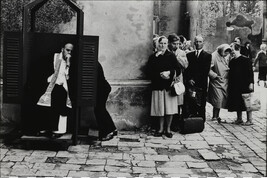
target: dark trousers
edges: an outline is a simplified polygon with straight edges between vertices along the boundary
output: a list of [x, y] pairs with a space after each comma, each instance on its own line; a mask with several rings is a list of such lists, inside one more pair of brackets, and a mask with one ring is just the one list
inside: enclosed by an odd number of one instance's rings
[[199, 116], [203, 117], [204, 121], [206, 120], [206, 102], [207, 92], [202, 92], [199, 104], [196, 103], [196, 101], [191, 99], [188, 92], [186, 92], [185, 95], [184, 99], [184, 103], [182, 113], [183, 118], [186, 118], [190, 116], [190, 115], [195, 116]]
[[109, 113], [106, 108], [106, 102], [110, 91], [98, 95], [97, 98], [96, 106], [94, 110], [96, 120], [98, 125], [99, 131], [99, 136], [100, 138], [104, 137], [108, 134], [116, 130], [116, 128], [112, 119]]
[[56, 84], [53, 89], [53, 90], [51, 94], [51, 117], [48, 118], [48, 130], [56, 131], [58, 130], [59, 116], [61, 115], [63, 116], [67, 116], [68, 114], [68, 110], [66, 106], [67, 93], [63, 86], [62, 85], [58, 85]]

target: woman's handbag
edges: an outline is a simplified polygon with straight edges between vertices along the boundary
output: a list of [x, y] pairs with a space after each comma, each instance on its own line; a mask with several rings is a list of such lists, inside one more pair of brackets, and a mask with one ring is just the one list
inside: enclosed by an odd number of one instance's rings
[[182, 134], [199, 133], [203, 131], [204, 129], [204, 119], [202, 117], [198, 116], [190, 116], [187, 118], [183, 118], [183, 121], [182, 121], [180, 133]]
[[252, 93], [248, 93], [242, 94], [242, 97], [244, 101], [245, 106], [248, 112], [249, 111], [259, 111], [261, 109], [261, 105], [259, 93], [254, 93], [254, 92]]
[[178, 96], [184, 93], [185, 92], [185, 88], [184, 84], [180, 81], [177, 81], [176, 76], [176, 71], [173, 78], [173, 82], [172, 82], [170, 91], [172, 96]]
[[174, 83], [171, 87], [171, 95], [176, 96], [178, 96], [184, 93], [185, 91], [185, 87], [183, 83], [179, 81], [180, 82]]

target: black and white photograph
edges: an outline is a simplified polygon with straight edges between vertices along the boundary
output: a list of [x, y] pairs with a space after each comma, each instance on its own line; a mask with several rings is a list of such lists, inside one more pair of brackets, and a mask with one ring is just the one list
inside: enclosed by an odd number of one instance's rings
[[0, 5], [1, 10], [0, 81], [0, 177], [116, 177], [125, 178], [138, 177], [142, 178], [189, 177], [267, 177], [266, 151], [267, 88], [267, 2], [263, 0], [101, 0], [1, 0]]

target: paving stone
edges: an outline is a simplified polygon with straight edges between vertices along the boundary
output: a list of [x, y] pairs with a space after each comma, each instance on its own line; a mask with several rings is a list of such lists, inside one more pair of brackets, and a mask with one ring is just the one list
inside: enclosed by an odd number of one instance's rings
[[134, 154], [124, 153], [123, 156], [123, 160], [145, 160], [145, 158], [144, 154]]
[[112, 166], [125, 167], [129, 167], [131, 164], [130, 160], [107, 160], [106, 166], [107, 165], [108, 166]]
[[82, 166], [82, 169], [86, 171], [88, 171], [92, 172], [90, 171], [95, 172], [103, 172], [104, 171], [104, 167], [106, 166], [102, 165], [96, 165], [98, 166], [90, 165], [84, 165], [86, 166]]
[[35, 175], [38, 176], [45, 176], [52, 177], [50, 176], [54, 177], [52, 176], [61, 177], [66, 177], [68, 174], [68, 170], [38, 170]]
[[234, 157], [233, 160], [236, 162], [241, 163], [245, 163], [249, 162], [247, 159], [238, 157]]
[[9, 150], [4, 148], [0, 148], [0, 155], [5, 155]]
[[215, 152], [205, 149], [201, 150], [198, 150], [199, 154], [207, 161], [214, 160], [220, 160], [220, 159]]
[[88, 159], [86, 162], [86, 164], [95, 165], [105, 165], [106, 163], [106, 159]]
[[147, 143], [145, 143], [145, 147], [159, 148], [163, 148], [167, 149], [168, 147], [168, 146], [161, 144]]
[[181, 141], [182, 144], [185, 145], [186, 148], [189, 149], [201, 149], [210, 148], [206, 141]]
[[106, 147], [111, 146], [109, 147], [114, 147], [118, 146], [119, 141], [117, 140], [112, 140], [114, 139], [107, 141], [102, 141], [101, 144], [102, 147]]
[[203, 141], [204, 139], [200, 134], [196, 133], [197, 134], [189, 134], [184, 136], [185, 140], [188, 141]]
[[178, 167], [174, 168], [162, 168], [158, 167], [157, 170], [160, 174], [193, 174], [192, 170], [185, 168], [176, 168]]
[[245, 171], [246, 170], [248, 172], [258, 172], [258, 171], [252, 164], [248, 163], [244, 163], [242, 164], [241, 164]]
[[108, 166], [108, 165], [104, 167], [105, 171], [110, 172], [115, 172], [122, 173], [120, 172], [125, 173], [132, 173], [132, 171], [131, 167], [126, 167], [112, 166]]
[[170, 178], [174, 178], [187, 177], [191, 177], [190, 174], [182, 173], [174, 173], [172, 174], [167, 174], [166, 177]]
[[119, 140], [120, 139], [133, 140], [139, 140], [140, 139], [140, 135], [138, 134], [134, 135], [130, 135], [126, 134], [128, 135], [118, 135]]
[[10, 176], [19, 176], [17, 177], [26, 176], [36, 176], [36, 174], [37, 170], [33, 169], [12, 169], [11, 174], [10, 172]]
[[152, 161], [169, 161], [169, 157], [166, 155], [145, 155], [145, 160]]
[[33, 151], [31, 155], [32, 156], [37, 156], [38, 157], [39, 156], [52, 157], [56, 156], [57, 152], [53, 151], [45, 151], [35, 150], [37, 151]]
[[33, 169], [44, 170], [53, 170], [55, 168], [56, 164], [48, 163], [35, 163], [35, 166], [34, 164]]
[[24, 159], [25, 162], [34, 163], [45, 163], [48, 157], [38, 156], [26, 156]]
[[142, 142], [119, 142], [118, 145], [118, 147], [144, 147], [144, 143]]
[[72, 152], [81, 153], [86, 153], [86, 155], [89, 151], [89, 149], [90, 145], [77, 145], [73, 146], [69, 146], [68, 151]]
[[151, 168], [137, 167], [132, 167], [133, 172], [134, 174], [137, 173], [143, 173], [148, 174], [148, 173], [152, 174], [156, 174], [157, 172], [155, 168]]
[[67, 151], [58, 151], [56, 155], [56, 157], [61, 157], [76, 158], [84, 158], [88, 157], [88, 153], [75, 153]]
[[226, 141], [223, 137], [205, 137], [205, 139], [209, 145], [229, 145], [230, 143]]
[[[15, 163], [13, 162], [0, 162], [0, 168], [12, 168], [10, 167], [14, 166]], [[0, 173], [0, 175], [1, 175], [1, 174]]]
[[86, 162], [86, 158], [71, 158], [66, 162], [69, 164], [85, 164]]
[[153, 149], [149, 147], [148, 148], [144, 147], [142, 148], [132, 148], [132, 150], [128, 153], [134, 153], [149, 154], [157, 154], [157, 152]]
[[180, 150], [185, 147], [182, 145], [168, 145], [169, 150], [170, 149], [176, 150]]
[[100, 151], [102, 152], [89, 152], [89, 159], [99, 159], [108, 158], [113, 154], [110, 152], [106, 152]]
[[97, 172], [81, 171], [69, 171], [68, 175], [66, 176], [69, 177], [90, 177], [94, 178], [101, 177], [106, 177], [107, 174], [104, 172]]
[[14, 161], [14, 162], [21, 161], [23, 160], [25, 156], [16, 156], [6, 155], [2, 160], [3, 162]]
[[[10, 149], [9, 151], [5, 153], [6, 155], [19, 156], [27, 156], [31, 155], [33, 151], [32, 150], [28, 150], [16, 149]], [[1, 153], [2, 155], [2, 152]]]
[[188, 167], [191, 168], [200, 168], [198, 169], [203, 168], [207, 168], [210, 167], [206, 164], [208, 163], [203, 163], [191, 162], [187, 162]]
[[15, 168], [28, 169], [32, 169], [35, 163], [21, 162], [16, 162], [14, 166], [13, 165], [13, 170]]
[[1, 177], [8, 176], [10, 176], [10, 174], [12, 171], [12, 169], [10, 168], [5, 167], [1, 167], [0, 172]]
[[122, 177], [120, 178], [125, 177], [132, 177], [130, 173], [122, 172], [108, 172], [107, 177], [115, 177], [113, 178], [118, 177]]
[[218, 177], [236, 177], [236, 173], [235, 175], [231, 170], [220, 170], [218, 169], [213, 171], [217, 172], [216, 173]]
[[173, 156], [169, 156], [171, 161], [184, 162], [188, 161], [191, 162], [197, 162], [201, 160], [197, 160], [192, 157], [188, 155], [175, 155]]
[[178, 162], [172, 161], [167, 161], [169, 162], [165, 162], [163, 163], [158, 165], [157, 167], [160, 168], [174, 168], [177, 167], [175, 168], [180, 167], [187, 168], [187, 166], [185, 162], [180, 162], [176, 161]]
[[57, 167], [56, 165], [55, 170], [67, 170], [71, 171], [76, 170], [80, 170], [81, 166], [82, 165], [70, 164], [57, 164]]
[[164, 145], [173, 144], [179, 144], [180, 142], [179, 140], [175, 139], [165, 139], [161, 137], [156, 137], [158, 138], [154, 138], [146, 140], [146, 143], [160, 144]]
[[155, 167], [156, 163], [155, 165], [155, 161], [142, 161], [132, 160], [131, 162], [133, 166], [138, 167]]

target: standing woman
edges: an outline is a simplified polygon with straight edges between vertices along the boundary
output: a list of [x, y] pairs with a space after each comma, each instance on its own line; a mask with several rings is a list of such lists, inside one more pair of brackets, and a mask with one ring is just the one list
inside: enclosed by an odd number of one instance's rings
[[257, 84], [260, 85], [260, 80], [263, 80], [264, 82], [264, 87], [267, 88], [266, 76], [267, 74], [267, 48], [266, 44], [261, 44], [260, 46], [260, 50], [257, 55], [254, 63], [254, 68], [259, 61], [259, 72]]
[[220, 111], [220, 107], [226, 109], [228, 90], [227, 92], [228, 86], [228, 79], [229, 65], [228, 67], [229, 61], [229, 55], [231, 51], [231, 49], [230, 45], [226, 44], [221, 44], [223, 45], [218, 46], [216, 50], [212, 54], [211, 68], [209, 74], [210, 81], [209, 83], [208, 96], [207, 100], [213, 107], [213, 113], [212, 120], [217, 120], [219, 123], [227, 121], [221, 119], [219, 116]]
[[[173, 80], [173, 77], [176, 71], [177, 76], [181, 73], [178, 62], [174, 54], [167, 50], [168, 40], [165, 36], [161, 36], [158, 40], [158, 48], [156, 52], [150, 56], [148, 62], [147, 66], [148, 70], [148, 76], [151, 80], [152, 97], [151, 100], [151, 116], [158, 116], [160, 121], [159, 130], [155, 134], [155, 136], [160, 137], [164, 133], [167, 138], [172, 138], [172, 134], [170, 130], [172, 119], [174, 114], [177, 114], [178, 110], [177, 105], [177, 97], [170, 94], [170, 86]], [[164, 122], [166, 119], [166, 127]]]
[[[184, 51], [179, 48], [180, 40], [180, 39], [176, 34], [172, 34], [168, 36], [169, 45], [168, 46], [169, 50], [176, 56], [178, 62], [181, 69], [181, 74], [176, 76], [176, 79], [181, 82], [183, 82], [183, 76], [182, 72], [188, 67], [188, 63], [187, 59], [186, 54]], [[177, 121], [181, 118], [182, 110], [182, 106], [184, 102], [184, 94], [180, 94], [182, 95], [177, 96], [178, 108], [178, 118], [172, 121], [175, 122], [172, 124], [174, 128], [172, 129], [177, 130], [178, 125]]]
[[[231, 60], [229, 64], [230, 71], [229, 72], [228, 103], [228, 111], [232, 112], [235, 111], [237, 112], [237, 118], [233, 123], [238, 125], [242, 124], [247, 125], [252, 125], [252, 111], [247, 111], [243, 100], [242, 95], [242, 94], [246, 93], [250, 93], [253, 92], [254, 82], [253, 74], [252, 65], [251, 61], [240, 53], [241, 46], [237, 43], [233, 43], [229, 46], [231, 46], [233, 58]], [[242, 111], [245, 111], [247, 112], [247, 122], [243, 124], [242, 115]]]

